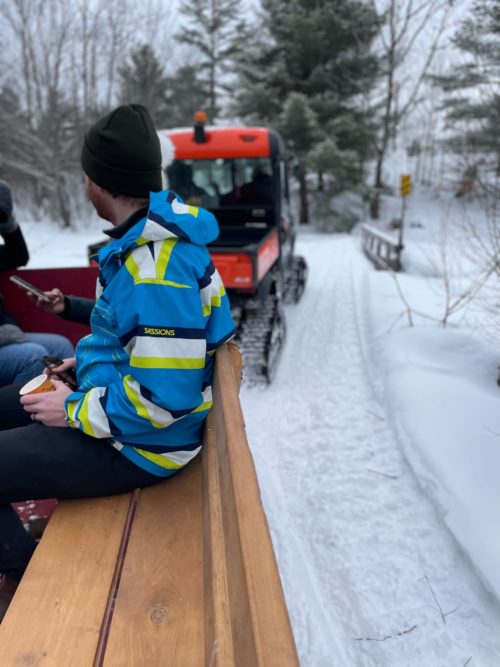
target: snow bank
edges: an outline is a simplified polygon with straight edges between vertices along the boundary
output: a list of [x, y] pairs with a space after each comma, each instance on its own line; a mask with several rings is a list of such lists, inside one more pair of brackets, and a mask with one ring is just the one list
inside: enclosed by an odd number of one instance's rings
[[500, 600], [500, 534], [498, 530], [498, 509], [500, 505], [500, 389], [496, 384], [496, 368], [500, 360], [500, 347], [493, 349], [471, 333], [454, 330], [424, 327], [405, 330], [388, 336], [380, 348], [386, 375], [386, 403], [399, 439], [409, 460], [428, 496], [436, 502], [440, 514], [476, 567], [488, 589]]
[[[457, 205], [451, 199], [427, 198], [420, 194], [410, 210], [410, 218], [422, 221], [422, 227], [411, 228], [406, 239], [405, 266], [411, 270], [397, 276], [401, 291], [412, 308], [436, 320], [435, 325], [413, 313], [415, 327], [409, 328], [405, 307], [390, 276], [370, 270], [370, 342], [372, 347], [369, 358], [377, 390], [386, 407], [399, 441], [425, 492], [433, 500], [440, 515], [472, 562], [487, 588], [500, 600], [500, 534], [498, 530], [498, 509], [500, 505], [500, 389], [496, 384], [500, 355], [500, 343], [487, 339], [485, 329], [472, 329], [464, 318], [451, 320], [456, 325], [444, 329], [437, 324], [444, 314], [443, 282], [439, 275], [439, 237], [442, 231], [442, 219]], [[464, 280], [471, 265], [465, 256], [463, 229], [451, 228], [448, 249], [464, 260], [453, 275], [456, 284]], [[478, 229], [485, 217], [476, 203], [462, 211]], [[476, 325], [482, 323], [477, 303], [472, 306]], [[432, 252], [436, 260], [433, 271], [428, 261]]]

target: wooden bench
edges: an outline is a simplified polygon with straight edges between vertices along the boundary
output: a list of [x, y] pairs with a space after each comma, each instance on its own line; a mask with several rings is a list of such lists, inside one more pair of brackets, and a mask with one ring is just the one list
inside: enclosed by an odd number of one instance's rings
[[213, 389], [214, 407], [207, 421], [203, 452], [174, 477], [151, 488], [113, 497], [64, 501], [58, 504], [0, 627], [0, 667], [36, 666], [45, 667], [230, 667], [292, 667], [299, 664], [266, 519], [262, 506], [254, 465], [248, 445], [239, 398], [241, 356], [234, 344], [218, 348]]

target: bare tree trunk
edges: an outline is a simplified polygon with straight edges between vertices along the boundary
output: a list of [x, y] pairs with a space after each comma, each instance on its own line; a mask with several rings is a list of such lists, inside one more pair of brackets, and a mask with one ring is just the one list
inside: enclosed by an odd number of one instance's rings
[[[216, 76], [217, 78], [217, 63], [216, 59], [217, 49], [217, 37], [216, 33], [212, 31], [210, 36], [211, 46], [210, 53], [211, 51], [209, 75], [209, 95], [210, 115], [211, 121], [215, 120], [217, 113]], [[215, 0], [212, 0], [211, 5], [211, 21], [214, 21], [217, 14], [217, 9]]]
[[319, 171], [318, 174], [318, 189], [317, 187], [318, 192], [324, 192], [324, 175], [322, 171]]
[[212, 61], [209, 76], [209, 116], [211, 121], [213, 122], [217, 115], [217, 97], [215, 84], [216, 76], [216, 65], [215, 61]]
[[68, 196], [67, 195], [63, 177], [58, 179], [57, 188], [57, 196], [59, 211], [59, 216], [63, 224], [63, 228], [69, 228], [71, 225], [71, 215]]
[[[422, 84], [425, 80], [434, 57], [453, 5], [443, 0], [422, 0], [418, 2], [411, 0], [388, 0], [388, 8], [387, 35], [384, 31], [384, 25], [379, 21], [380, 34], [386, 63], [385, 80], [385, 100], [380, 141], [377, 147], [377, 156], [375, 169], [374, 192], [370, 206], [370, 216], [376, 220], [379, 216], [379, 203], [383, 182], [383, 166], [390, 139], [396, 140], [401, 120], [420, 102], [419, 95]], [[440, 13], [440, 19], [434, 30], [434, 34], [425, 47], [425, 60], [409, 90], [405, 100], [395, 100], [396, 89], [400, 90], [401, 77], [397, 77], [398, 70], [404, 68], [410, 58], [414, 58], [417, 42], [433, 20], [438, 12]], [[380, 14], [374, 0], [371, 1], [378, 16]], [[394, 102], [398, 102], [396, 110]]]
[[387, 91], [386, 94], [385, 108], [382, 126], [382, 139], [377, 154], [375, 177], [374, 185], [376, 192], [371, 211], [372, 218], [378, 219], [379, 215], [379, 204], [380, 192], [383, 186], [383, 181], [382, 179], [384, 162], [391, 132], [391, 122], [393, 98], [394, 57], [394, 50], [390, 49], [388, 55]]
[[382, 178], [384, 160], [391, 132], [392, 110], [394, 94], [395, 50], [396, 46], [395, 21], [395, 0], [391, 0], [389, 15], [389, 36], [390, 40], [387, 50], [386, 86], [384, 112], [382, 124], [382, 134], [381, 141], [377, 150], [377, 158], [375, 167], [374, 194], [370, 203], [370, 214], [373, 219], [378, 219], [380, 210], [380, 196], [383, 185]]
[[88, 81], [89, 77], [88, 56], [89, 45], [88, 34], [88, 8], [85, 3], [80, 3], [80, 8], [81, 28], [82, 32], [81, 37], [81, 58], [83, 67], [82, 71], [83, 105], [83, 114], [84, 118], [88, 118], [88, 108], [89, 90]]
[[307, 190], [307, 186], [306, 175], [304, 169], [300, 166], [298, 177], [300, 188], [300, 214], [299, 218], [300, 224], [307, 224], [309, 221], [309, 212]]
[[[113, 97], [114, 79], [114, 74], [116, 66], [116, 60], [118, 49], [118, 37], [112, 25], [108, 31], [109, 49], [107, 68], [107, 89], [105, 101], [107, 109], [111, 107]], [[110, 21], [111, 25], [114, 22]]]

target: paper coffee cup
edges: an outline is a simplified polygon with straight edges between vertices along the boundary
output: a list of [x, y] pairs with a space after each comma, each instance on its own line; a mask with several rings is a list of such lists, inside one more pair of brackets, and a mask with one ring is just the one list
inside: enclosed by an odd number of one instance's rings
[[19, 393], [21, 396], [29, 394], [33, 394], [45, 392], [50, 391], [54, 391], [55, 387], [46, 374], [42, 374], [37, 376], [28, 382], [20, 389]]

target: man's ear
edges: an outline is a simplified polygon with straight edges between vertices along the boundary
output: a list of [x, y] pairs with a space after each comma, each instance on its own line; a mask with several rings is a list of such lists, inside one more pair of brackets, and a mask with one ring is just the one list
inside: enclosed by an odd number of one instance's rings
[[86, 177], [86, 183], [87, 191], [90, 193], [97, 193], [102, 189], [87, 176]]
[[87, 179], [87, 192], [89, 197], [94, 201], [97, 197], [100, 202], [104, 199], [114, 199], [115, 197], [114, 195], [94, 182], [90, 178], [86, 177]]

